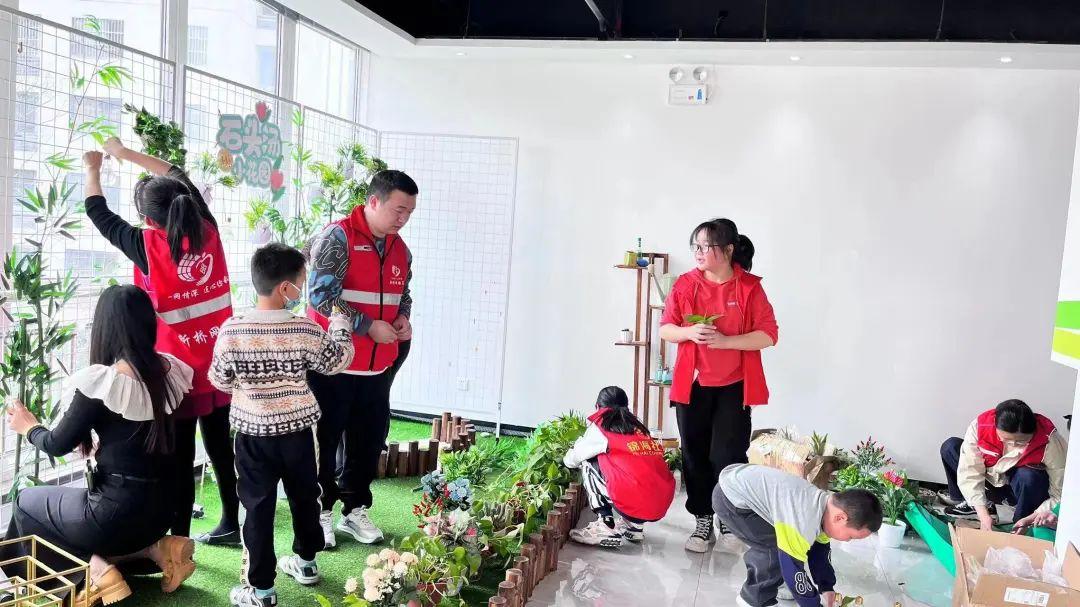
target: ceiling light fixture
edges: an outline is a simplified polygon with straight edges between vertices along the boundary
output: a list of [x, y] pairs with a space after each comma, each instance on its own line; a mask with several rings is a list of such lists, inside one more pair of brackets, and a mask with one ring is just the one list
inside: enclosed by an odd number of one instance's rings
[[794, 62], [798, 62], [801, 61], [801, 56], [795, 55], [793, 55], [789, 57], [790, 61]]
[[627, 60], [631, 60], [634, 59], [634, 55], [630, 54], [625, 54], [624, 53], [623, 58]]
[[1006, 64], [1011, 63], [1014, 59], [1010, 56], [1002, 56], [998, 59], [1001, 63]]
[[467, 55], [467, 53], [463, 51], [458, 51], [456, 54], [456, 56], [463, 57]]

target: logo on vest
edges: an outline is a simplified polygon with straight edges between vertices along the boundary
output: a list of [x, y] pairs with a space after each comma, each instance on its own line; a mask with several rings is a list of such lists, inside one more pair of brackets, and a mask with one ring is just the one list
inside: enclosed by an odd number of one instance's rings
[[210, 253], [205, 252], [200, 254], [190, 253], [183, 256], [178, 266], [178, 277], [187, 282], [194, 282], [198, 286], [202, 286], [210, 279], [213, 268], [213, 257]]
[[394, 278], [400, 278], [402, 272], [400, 268], [396, 265], [392, 265], [391, 268], [391, 272]]

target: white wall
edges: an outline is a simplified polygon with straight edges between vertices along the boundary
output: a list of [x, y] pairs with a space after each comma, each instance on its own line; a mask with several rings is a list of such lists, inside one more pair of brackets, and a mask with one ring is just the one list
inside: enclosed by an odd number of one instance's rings
[[825, 432], [847, 447], [872, 433], [918, 478], [941, 479], [938, 446], [943, 438], [960, 433], [974, 415], [1006, 398], [1019, 397], [1056, 418], [1072, 409], [1075, 374], [1048, 359], [1069, 190], [1080, 78], [1075, 72], [958, 69], [730, 67], [717, 71], [714, 99], [707, 107], [666, 107], [667, 66], [391, 59], [375, 57], [370, 86], [370, 123], [381, 129], [520, 137], [519, 174], [507, 350], [504, 422], [532, 425], [568, 408], [586, 409], [602, 385], [629, 384], [631, 353], [611, 346], [616, 330], [632, 323], [633, 276], [611, 268], [640, 234], [648, 249], [672, 252], [677, 271], [688, 269], [687, 237], [698, 221], [721, 215], [734, 218], [759, 248], [754, 270], [763, 275], [781, 326], [780, 346], [765, 355], [774, 403], [757, 414], [756, 426], [788, 425]]

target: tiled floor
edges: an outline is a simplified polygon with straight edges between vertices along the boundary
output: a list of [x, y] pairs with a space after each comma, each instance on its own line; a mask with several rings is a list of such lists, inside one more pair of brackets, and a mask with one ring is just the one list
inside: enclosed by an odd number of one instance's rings
[[[646, 541], [639, 545], [628, 544], [618, 550], [595, 549], [568, 543], [560, 553], [559, 569], [547, 577], [537, 588], [529, 605], [558, 607], [677, 606], [682, 607], [731, 606], [745, 577], [741, 544], [720, 542], [712, 553], [701, 555], [684, 551], [683, 544], [693, 527], [693, 520], [678, 498], [664, 521], [646, 526]], [[865, 607], [944, 607], [951, 605], [951, 577], [918, 540], [909, 539], [901, 549], [877, 551], [876, 537], [859, 542], [834, 543], [833, 562], [838, 575], [838, 590], [843, 593], [863, 595]], [[590, 520], [584, 516], [581, 525]]]

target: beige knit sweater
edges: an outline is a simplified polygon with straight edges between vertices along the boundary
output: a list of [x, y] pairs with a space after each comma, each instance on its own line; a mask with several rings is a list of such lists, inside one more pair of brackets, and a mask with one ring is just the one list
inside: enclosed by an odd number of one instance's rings
[[253, 310], [229, 319], [223, 324], [215, 346], [213, 360], [209, 373], [210, 382], [219, 389], [232, 394], [230, 421], [233, 428], [240, 433], [259, 436], [270, 436], [292, 433], [311, 427], [320, 418], [320, 410], [307, 382], [307, 371], [335, 375], [348, 367], [354, 354], [348, 318], [342, 315], [332, 317], [328, 333], [310, 319], [296, 315], [287, 310]]

